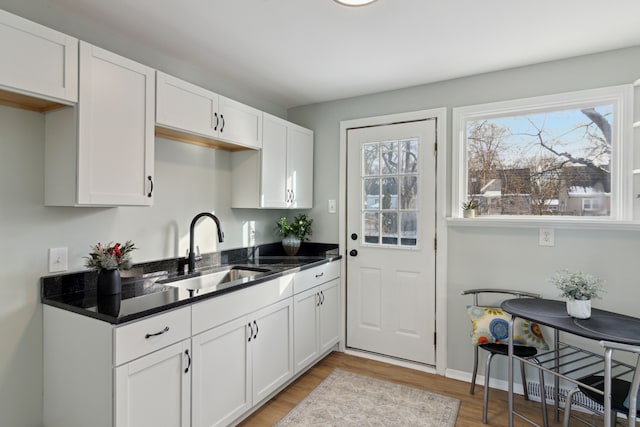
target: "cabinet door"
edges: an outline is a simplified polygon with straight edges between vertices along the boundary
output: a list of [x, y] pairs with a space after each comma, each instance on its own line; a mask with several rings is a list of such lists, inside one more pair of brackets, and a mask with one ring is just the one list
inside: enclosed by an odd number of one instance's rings
[[254, 334], [250, 343], [252, 347], [253, 401], [254, 405], [260, 402], [293, 376], [293, 305], [292, 298], [289, 298], [260, 310], [249, 316], [249, 320], [254, 327]]
[[287, 126], [286, 122], [277, 118], [265, 114], [263, 125], [263, 143], [261, 155], [261, 194], [260, 207], [269, 208], [287, 208], [287, 190], [288, 184], [286, 176], [287, 154]]
[[220, 122], [218, 128], [218, 134], [219, 138], [237, 144], [251, 148], [258, 149], [262, 147], [262, 121], [263, 117], [261, 111], [225, 97], [219, 96], [218, 112], [220, 117]]
[[341, 320], [340, 315], [340, 279], [335, 279], [319, 287], [320, 291], [319, 322], [319, 353], [323, 354], [331, 348], [339, 341]]
[[152, 205], [154, 123], [155, 75], [153, 69], [80, 41], [80, 86], [78, 118], [78, 204], [97, 205]]
[[4, 11], [0, 9], [0, 52], [3, 58], [3, 63], [0, 69], [0, 86], [19, 92], [37, 95], [73, 102], [78, 102], [78, 40], [74, 38]]
[[226, 426], [246, 411], [252, 406], [250, 360], [251, 345], [247, 345], [249, 337], [246, 317], [238, 319], [207, 331], [193, 337], [193, 389], [192, 393], [193, 427]]
[[186, 340], [121, 366], [115, 369], [115, 410], [117, 427], [154, 427], [164, 425], [188, 427], [190, 423], [190, 401], [191, 371], [189, 354], [190, 348], [190, 340]]
[[315, 360], [318, 356], [318, 324], [319, 290], [314, 288], [294, 296], [294, 351], [295, 373], [297, 373]]
[[168, 75], [161, 72], [157, 72], [156, 124], [162, 126], [211, 137], [216, 136], [221, 123], [218, 113], [218, 95], [202, 88], [177, 78]]
[[287, 187], [292, 191], [292, 196], [288, 207], [299, 209], [304, 208], [312, 208], [313, 202], [313, 132], [296, 126], [290, 126], [288, 130], [287, 157]]

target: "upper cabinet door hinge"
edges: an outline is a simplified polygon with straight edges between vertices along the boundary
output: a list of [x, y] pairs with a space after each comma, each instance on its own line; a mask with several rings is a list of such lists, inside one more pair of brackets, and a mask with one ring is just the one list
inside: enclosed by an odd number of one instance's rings
[[437, 251], [437, 237], [434, 237], [433, 247], [434, 251]]
[[434, 155], [438, 156], [437, 155], [438, 148], [438, 144], [436, 141], [434, 144]]

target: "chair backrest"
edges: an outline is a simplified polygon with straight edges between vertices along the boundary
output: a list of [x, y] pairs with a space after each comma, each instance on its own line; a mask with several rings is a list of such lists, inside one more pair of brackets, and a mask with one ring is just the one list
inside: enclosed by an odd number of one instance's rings
[[629, 425], [635, 425], [636, 415], [639, 408], [638, 401], [640, 398], [638, 395], [640, 384], [640, 346], [617, 343], [605, 341], [600, 341], [600, 345], [604, 347], [606, 353], [608, 353], [611, 358], [614, 350], [630, 353], [635, 355], [636, 361], [628, 395], [625, 402], [625, 406], [627, 406], [629, 419]]
[[532, 293], [524, 291], [507, 289], [489, 288], [480, 288], [476, 289], [472, 289], [463, 291], [461, 295], [473, 295], [473, 304], [477, 306], [482, 306], [479, 302], [479, 294], [501, 294], [513, 296], [517, 298], [525, 297], [534, 298], [540, 298], [539, 294]]

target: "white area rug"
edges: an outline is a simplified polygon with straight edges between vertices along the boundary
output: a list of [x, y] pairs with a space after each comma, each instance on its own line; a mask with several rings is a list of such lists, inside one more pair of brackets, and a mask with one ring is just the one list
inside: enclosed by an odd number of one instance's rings
[[344, 371], [336, 369], [289, 413], [275, 425], [279, 427], [288, 426], [409, 426], [454, 427], [460, 403], [457, 399]]

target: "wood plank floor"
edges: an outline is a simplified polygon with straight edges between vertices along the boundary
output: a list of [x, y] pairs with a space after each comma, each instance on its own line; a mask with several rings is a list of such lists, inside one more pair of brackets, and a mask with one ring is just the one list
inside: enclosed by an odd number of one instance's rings
[[[455, 427], [482, 426], [482, 411], [483, 387], [478, 384], [474, 395], [469, 395], [469, 383], [451, 379], [440, 376], [341, 353], [334, 351], [312, 368], [288, 387], [269, 401], [239, 425], [246, 427], [272, 426], [292, 409], [336, 368], [442, 394], [459, 399], [461, 403]], [[492, 427], [508, 426], [507, 409], [507, 392], [491, 389], [487, 424]], [[539, 403], [525, 401], [519, 395], [516, 399], [516, 409], [542, 425]], [[513, 424], [518, 427], [531, 425], [516, 417]], [[584, 417], [597, 424], [602, 425], [601, 419], [584, 414]], [[563, 423], [555, 423], [550, 410], [549, 415], [550, 427], [559, 427]], [[585, 426], [572, 419], [571, 426]]]

